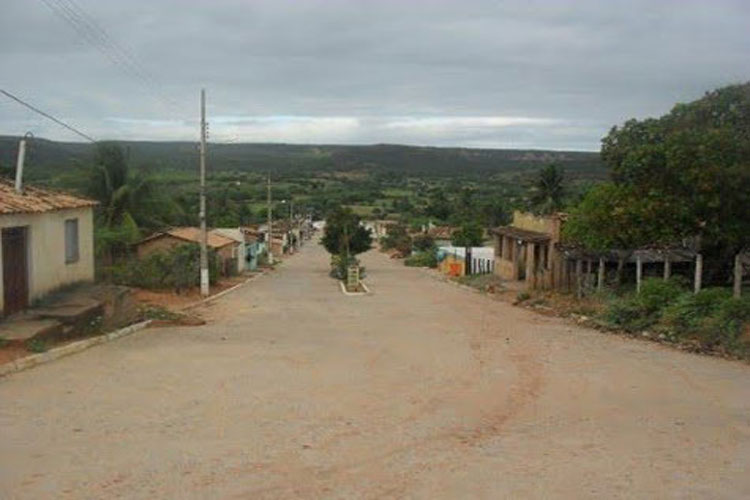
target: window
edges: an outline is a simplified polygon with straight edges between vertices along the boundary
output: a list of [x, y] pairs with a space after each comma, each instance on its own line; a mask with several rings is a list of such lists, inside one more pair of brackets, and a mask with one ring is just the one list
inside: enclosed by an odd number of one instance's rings
[[65, 221], [65, 263], [76, 263], [79, 259], [79, 244], [78, 223], [78, 219], [69, 219]]

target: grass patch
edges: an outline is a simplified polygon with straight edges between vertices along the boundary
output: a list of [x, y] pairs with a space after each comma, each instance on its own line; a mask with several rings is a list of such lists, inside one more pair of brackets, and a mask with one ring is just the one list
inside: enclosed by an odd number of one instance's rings
[[26, 344], [26, 349], [31, 352], [36, 353], [41, 353], [45, 352], [49, 349], [47, 342], [42, 339], [36, 338], [29, 340]]

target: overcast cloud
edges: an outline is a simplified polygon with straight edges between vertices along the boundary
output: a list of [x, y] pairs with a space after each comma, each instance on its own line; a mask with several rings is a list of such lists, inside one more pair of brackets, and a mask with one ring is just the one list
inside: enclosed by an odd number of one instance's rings
[[[689, 101], [718, 86], [750, 80], [750, 0], [526, 1], [332, 1], [46, 0], [3, 0], [0, 10], [0, 86], [100, 139], [197, 140], [199, 90], [207, 88], [211, 140], [236, 142], [355, 143], [397, 143], [445, 146], [538, 148], [598, 150], [600, 138], [614, 125], [628, 118], [661, 115], [676, 101]], [[79, 140], [76, 136], [4, 98], [0, 102], [0, 133], [17, 135], [29, 130], [38, 136], [62, 140]], [[121, 57], [116, 65], [95, 45], [101, 34], [74, 28], [62, 18], [75, 12], [88, 14], [137, 62], [138, 73]]]

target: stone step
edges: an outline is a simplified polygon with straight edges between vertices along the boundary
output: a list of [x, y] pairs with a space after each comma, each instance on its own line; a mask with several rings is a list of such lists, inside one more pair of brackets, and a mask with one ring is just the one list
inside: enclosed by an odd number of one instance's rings
[[56, 337], [62, 334], [64, 329], [63, 323], [57, 320], [49, 318], [40, 318], [26, 314], [22, 314], [11, 317], [0, 323], [0, 338], [13, 344], [22, 344], [34, 338], [49, 338]]

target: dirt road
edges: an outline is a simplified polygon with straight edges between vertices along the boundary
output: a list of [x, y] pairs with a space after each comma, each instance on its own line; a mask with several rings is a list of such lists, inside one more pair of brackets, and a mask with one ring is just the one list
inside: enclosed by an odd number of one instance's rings
[[328, 260], [320, 247], [310, 243], [302, 252], [285, 262], [280, 269], [215, 302], [205, 313], [210, 323], [202, 327], [151, 330], [0, 380], [0, 498], [555, 498], [750, 498], [750, 367], [585, 330], [467, 292], [373, 253], [364, 256], [374, 296], [345, 298], [326, 273]]

